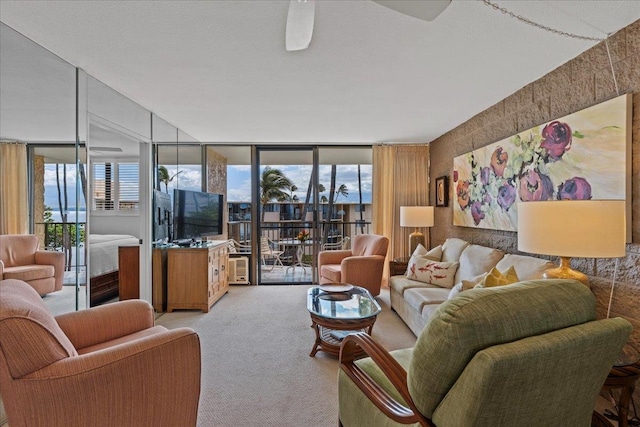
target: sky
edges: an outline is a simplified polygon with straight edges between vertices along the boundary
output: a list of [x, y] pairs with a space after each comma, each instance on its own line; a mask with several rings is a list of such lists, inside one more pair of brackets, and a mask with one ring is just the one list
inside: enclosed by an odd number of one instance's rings
[[[232, 202], [251, 202], [251, 165], [227, 167], [227, 201]], [[358, 192], [358, 186], [357, 165], [338, 165], [336, 173], [336, 187], [345, 184], [349, 193], [347, 197], [340, 195], [337, 201], [344, 203], [359, 203]], [[271, 168], [281, 170], [287, 178], [291, 180], [298, 189], [294, 193], [301, 200], [305, 199], [311, 173], [311, 166], [279, 165], [271, 165]], [[199, 167], [181, 167], [182, 171], [176, 179], [179, 189], [200, 190], [201, 186]], [[371, 188], [372, 184], [371, 165], [361, 165], [361, 174], [363, 203], [371, 203]], [[326, 190], [322, 195], [328, 196], [331, 179], [331, 165], [324, 165], [319, 167], [319, 182], [325, 186]], [[168, 166], [169, 174], [173, 176], [177, 171], [175, 166]]]
[[[251, 194], [251, 166], [228, 166], [227, 186], [228, 202], [250, 202]], [[182, 189], [201, 191], [201, 179], [200, 166], [194, 165], [183, 165], [178, 168], [174, 165], [167, 165], [170, 177], [180, 171], [170, 184], [170, 188], [175, 187]], [[349, 193], [347, 197], [339, 196], [337, 201], [344, 203], [358, 203], [358, 188], [357, 165], [337, 165], [336, 187], [345, 184]], [[301, 200], [305, 199], [311, 172], [311, 166], [271, 165], [272, 168], [280, 169], [299, 189], [294, 193]], [[46, 164], [44, 173], [45, 193], [45, 204], [57, 211], [58, 205], [55, 164]], [[362, 197], [364, 203], [371, 203], [372, 169], [371, 165], [361, 165]], [[68, 204], [70, 209], [75, 208], [75, 190], [76, 180], [75, 165], [67, 165], [67, 180]], [[319, 171], [319, 182], [325, 186], [326, 191], [320, 195], [329, 196], [331, 165], [321, 165]], [[62, 168], [60, 168], [60, 178], [62, 181]], [[163, 184], [161, 190], [166, 191]]]

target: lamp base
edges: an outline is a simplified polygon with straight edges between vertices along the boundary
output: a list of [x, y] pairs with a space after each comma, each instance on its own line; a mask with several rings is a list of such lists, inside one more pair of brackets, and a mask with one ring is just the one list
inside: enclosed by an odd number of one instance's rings
[[579, 281], [585, 285], [585, 286], [589, 287], [589, 282], [588, 277], [584, 274], [578, 271], [571, 269], [570, 264], [570, 257], [560, 257], [560, 266], [555, 268], [546, 270], [543, 275], [543, 278], [548, 279], [571, 279]]
[[409, 252], [408, 256], [410, 257], [413, 253], [418, 245], [418, 244], [422, 244], [424, 247], [425, 243], [424, 234], [419, 231], [417, 228], [414, 232], [410, 233], [409, 238]]

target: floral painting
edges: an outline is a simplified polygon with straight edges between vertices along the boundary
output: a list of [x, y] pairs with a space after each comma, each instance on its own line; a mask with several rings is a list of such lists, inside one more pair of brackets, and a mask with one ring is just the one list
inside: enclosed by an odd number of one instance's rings
[[551, 121], [495, 143], [454, 158], [453, 185], [454, 198], [453, 207], [454, 225], [513, 231], [517, 231], [517, 202], [576, 199], [625, 199], [630, 185], [627, 174], [629, 154], [631, 96], [623, 95], [564, 117]]

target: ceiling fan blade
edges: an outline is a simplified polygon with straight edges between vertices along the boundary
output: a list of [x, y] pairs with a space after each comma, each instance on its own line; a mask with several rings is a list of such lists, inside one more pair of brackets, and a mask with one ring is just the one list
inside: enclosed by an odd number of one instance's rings
[[286, 35], [285, 46], [287, 51], [305, 50], [309, 46], [311, 39], [314, 25], [315, 5], [315, 0], [290, 0], [286, 25]]
[[372, 0], [375, 2], [386, 7], [409, 16], [415, 17], [427, 21], [433, 21], [438, 15], [442, 13], [451, 2], [451, 0], [424, 0], [420, 1], [416, 0]]

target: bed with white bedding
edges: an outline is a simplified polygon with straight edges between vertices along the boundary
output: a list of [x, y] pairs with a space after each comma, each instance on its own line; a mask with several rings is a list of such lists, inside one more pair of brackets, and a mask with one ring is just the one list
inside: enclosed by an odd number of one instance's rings
[[88, 239], [89, 253], [90, 289], [90, 306], [95, 306], [107, 300], [117, 297], [119, 292], [118, 277], [118, 246], [125, 246], [138, 245], [140, 240], [136, 237], [131, 235], [109, 234], [90, 234]]

